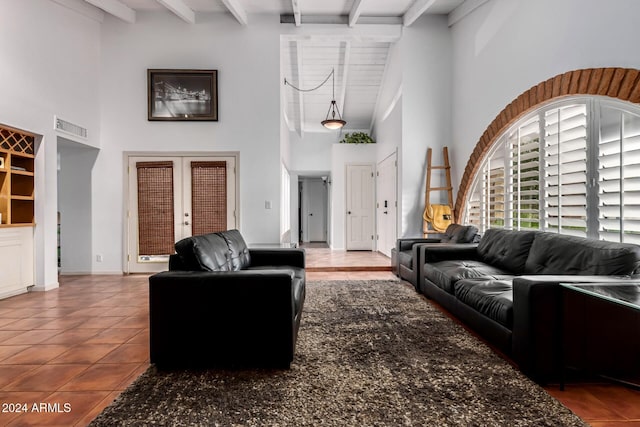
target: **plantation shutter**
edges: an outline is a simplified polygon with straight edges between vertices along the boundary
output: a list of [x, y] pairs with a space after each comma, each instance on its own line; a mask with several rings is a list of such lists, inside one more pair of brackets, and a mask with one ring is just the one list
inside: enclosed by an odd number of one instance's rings
[[598, 148], [598, 218], [599, 224], [598, 237], [604, 240], [640, 244], [640, 117], [612, 107], [602, 106], [600, 120], [601, 136]]
[[485, 171], [477, 173], [475, 181], [471, 188], [471, 190], [466, 203], [465, 216], [464, 223], [474, 225], [480, 230], [484, 230], [484, 218], [483, 214], [484, 210], [483, 197], [483, 186], [485, 175]]
[[586, 237], [587, 231], [587, 109], [585, 104], [575, 104], [549, 111], [544, 114], [544, 198], [545, 202], [544, 211], [544, 228], [548, 231], [555, 231], [564, 234]]
[[509, 152], [511, 159], [510, 163], [511, 167], [509, 193], [511, 194], [510, 201], [510, 213], [513, 229], [538, 229], [540, 205], [539, 200], [539, 161], [540, 153], [539, 120], [537, 116], [521, 126], [509, 136], [507, 140]]
[[192, 235], [199, 235], [227, 230], [227, 163], [224, 161], [193, 161], [191, 164], [192, 186]]
[[155, 255], [168, 255], [174, 253], [174, 200], [173, 161], [160, 161], [156, 162], [136, 162], [138, 193], [138, 254], [140, 258]]
[[499, 144], [498, 149], [490, 156], [487, 169], [487, 179], [488, 183], [487, 194], [488, 219], [490, 228], [500, 228], [505, 227], [506, 189], [505, 185], [506, 181], [505, 170], [505, 155], [504, 144]]

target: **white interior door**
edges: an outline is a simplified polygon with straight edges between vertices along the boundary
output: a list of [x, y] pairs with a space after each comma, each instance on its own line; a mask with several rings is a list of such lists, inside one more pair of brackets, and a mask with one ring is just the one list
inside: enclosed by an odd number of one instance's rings
[[377, 225], [377, 247], [378, 251], [389, 257], [391, 256], [391, 248], [395, 246], [397, 235], [397, 166], [396, 155], [395, 153], [379, 163], [377, 168], [376, 179], [376, 191], [377, 195], [376, 199]]
[[346, 169], [346, 222], [345, 226], [346, 234], [346, 250], [374, 250], [374, 186], [373, 165], [369, 164], [347, 164]]
[[174, 156], [162, 156], [146, 157], [130, 156], [128, 162], [128, 173], [127, 246], [126, 273], [151, 273], [167, 270], [169, 254], [174, 253], [174, 242], [190, 235], [236, 228], [236, 172], [235, 157], [202, 156], [198, 157]]

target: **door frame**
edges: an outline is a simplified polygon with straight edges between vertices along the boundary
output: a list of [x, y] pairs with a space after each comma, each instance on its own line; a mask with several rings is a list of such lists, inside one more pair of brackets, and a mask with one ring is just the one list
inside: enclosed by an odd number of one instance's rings
[[[321, 176], [307, 176], [299, 178], [299, 182], [302, 187], [300, 205], [300, 222], [299, 226], [302, 233], [301, 243], [320, 242], [327, 242], [328, 228], [328, 218], [329, 214], [328, 209], [328, 187], [327, 180], [322, 178]], [[322, 230], [323, 240], [313, 240], [310, 238], [309, 221], [308, 216], [309, 212], [310, 194], [308, 190], [308, 184], [311, 182], [322, 183], [323, 185], [321, 196], [322, 198], [322, 205], [321, 209], [322, 217]]]
[[378, 162], [376, 166], [376, 247], [377, 251], [385, 255], [390, 257], [390, 250], [388, 254], [382, 251], [381, 252], [379, 235], [381, 234], [382, 222], [379, 213], [382, 200], [379, 198], [382, 185], [379, 180], [380, 175], [379, 172], [382, 168], [381, 165], [385, 162], [390, 161], [394, 161], [393, 168], [394, 172], [392, 177], [393, 179], [393, 190], [394, 206], [388, 207], [389, 211], [393, 211], [393, 217], [394, 221], [390, 221], [394, 229], [385, 231], [391, 231], [392, 242], [395, 243], [398, 237], [398, 185], [398, 162], [397, 149], [390, 154]]
[[129, 242], [132, 231], [129, 227], [129, 213], [130, 209], [129, 202], [130, 198], [129, 185], [129, 161], [130, 157], [164, 157], [168, 158], [183, 157], [233, 157], [235, 161], [235, 215], [237, 228], [240, 229], [241, 217], [239, 196], [240, 182], [240, 152], [236, 151], [216, 151], [212, 152], [204, 151], [123, 151], [123, 168], [122, 172], [123, 190], [122, 219], [123, 217], [122, 265], [124, 274], [129, 274]]

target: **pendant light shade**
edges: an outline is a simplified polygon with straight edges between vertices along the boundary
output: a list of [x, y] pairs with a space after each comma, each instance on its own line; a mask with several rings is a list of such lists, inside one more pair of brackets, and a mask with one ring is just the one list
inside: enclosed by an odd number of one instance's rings
[[[342, 120], [340, 113], [335, 100], [332, 99], [329, 109], [327, 113], [327, 117], [321, 123], [326, 129], [334, 130], [342, 128], [346, 123], [346, 121]], [[337, 118], [335, 117], [337, 112]], [[328, 117], [331, 115], [331, 118]]]
[[332, 99], [325, 119], [320, 123], [326, 128], [332, 130], [336, 130], [341, 128], [346, 125], [346, 121], [341, 116], [339, 109], [335, 100], [335, 85], [334, 68], [332, 70], [325, 80], [317, 86], [311, 89], [301, 89], [293, 86], [285, 77], [284, 84], [290, 86], [294, 89], [300, 92], [310, 92], [318, 89], [326, 83], [331, 76], [332, 79]]

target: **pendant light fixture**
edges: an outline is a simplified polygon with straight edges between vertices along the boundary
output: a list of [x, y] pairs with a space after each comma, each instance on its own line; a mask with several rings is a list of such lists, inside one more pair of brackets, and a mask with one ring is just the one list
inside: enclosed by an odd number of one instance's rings
[[318, 89], [324, 85], [328, 81], [331, 76], [332, 79], [332, 99], [325, 119], [320, 123], [326, 128], [332, 130], [336, 130], [341, 128], [346, 125], [346, 121], [342, 119], [339, 109], [335, 100], [335, 73], [333, 68], [330, 73], [324, 81], [314, 88], [308, 89], [301, 89], [293, 85], [285, 79], [283, 84], [291, 86], [294, 89], [300, 92], [310, 92]]

